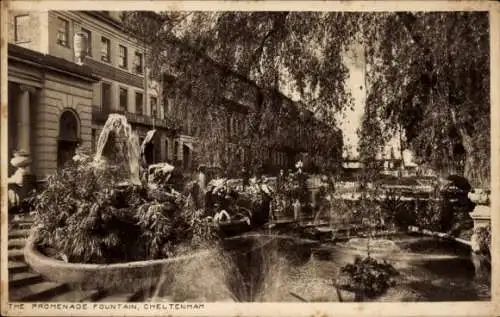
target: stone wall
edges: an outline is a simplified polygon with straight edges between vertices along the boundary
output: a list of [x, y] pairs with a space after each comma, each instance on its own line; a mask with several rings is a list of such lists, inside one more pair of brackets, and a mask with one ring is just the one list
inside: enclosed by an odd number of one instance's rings
[[82, 83], [76, 80], [53, 74], [48, 74], [45, 76], [44, 87], [41, 92], [40, 101], [34, 112], [34, 132], [35, 136], [34, 141], [34, 169], [38, 177], [43, 177], [56, 171], [57, 167], [57, 151], [59, 132], [59, 120], [62, 113], [66, 110], [73, 110], [79, 119], [79, 135], [82, 146], [91, 147], [91, 125], [92, 87], [90, 83]]
[[[9, 15], [8, 42], [33, 50], [46, 54], [48, 53], [48, 35], [49, 37], [48, 15], [48, 11], [12, 11]], [[28, 15], [25, 32], [23, 29], [23, 37], [20, 41], [16, 41], [15, 35], [16, 29], [16, 17], [20, 17]]]

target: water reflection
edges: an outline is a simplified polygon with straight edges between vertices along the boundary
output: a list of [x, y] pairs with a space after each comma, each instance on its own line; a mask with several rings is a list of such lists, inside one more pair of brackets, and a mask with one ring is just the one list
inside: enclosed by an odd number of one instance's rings
[[[332, 283], [339, 272], [340, 267], [352, 261], [357, 254], [366, 254], [365, 241], [357, 239], [338, 245], [321, 245], [313, 241], [287, 236], [253, 234], [225, 240], [209, 257], [196, 260], [168, 274], [172, 278], [167, 282], [159, 283], [153, 300], [198, 301], [285, 302], [299, 301], [303, 298], [308, 301], [338, 301], [339, 297]], [[473, 301], [490, 299], [490, 277], [480, 278], [475, 277], [474, 266], [469, 255], [460, 247], [446, 241], [425, 237], [401, 236], [390, 240], [372, 241], [373, 256], [386, 259], [396, 267], [401, 274], [398, 285], [377, 300], [382, 301]], [[350, 293], [343, 293], [344, 301], [352, 300]]]

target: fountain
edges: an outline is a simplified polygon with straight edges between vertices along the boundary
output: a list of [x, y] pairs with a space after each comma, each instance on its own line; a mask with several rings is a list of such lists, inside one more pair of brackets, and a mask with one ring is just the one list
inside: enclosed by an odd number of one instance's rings
[[130, 175], [129, 182], [135, 185], [141, 185], [140, 174], [140, 167], [139, 163], [140, 155], [140, 148], [138, 136], [132, 129], [125, 116], [118, 114], [110, 114], [102, 130], [97, 143], [97, 148], [94, 159], [97, 164], [103, 164], [102, 156], [111, 134], [117, 137], [115, 146], [118, 151], [117, 156], [114, 163], [121, 163], [121, 159], [125, 159], [128, 164]]
[[[151, 284], [156, 284], [156, 290], [140, 300], [167, 301], [246, 301], [279, 302], [298, 301], [337, 301], [342, 299], [332, 283], [344, 265], [352, 263], [356, 256], [369, 254], [388, 261], [401, 273], [397, 285], [378, 300], [405, 301], [489, 300], [491, 296], [489, 277], [481, 281], [474, 278], [474, 266], [470, 257], [470, 250], [458, 244], [435, 237], [425, 237], [408, 234], [388, 234], [382, 238], [370, 239], [348, 235], [344, 242], [306, 240], [299, 231], [285, 234], [275, 234], [264, 230], [224, 239], [205, 248], [203, 252], [194, 252], [189, 248], [186, 253], [176, 253], [175, 257], [144, 259], [131, 258], [135, 261], [102, 264], [98, 263], [68, 263], [45, 255], [38, 250], [34, 241], [30, 241], [25, 251], [26, 262], [36, 271], [55, 281], [73, 283], [90, 288], [95, 287], [117, 290], [128, 288], [150, 289]], [[116, 164], [125, 163], [127, 174], [127, 184], [142, 186], [139, 176], [140, 145], [137, 137], [123, 115], [111, 114], [106, 122], [98, 141], [94, 162], [98, 167], [113, 168]], [[155, 215], [160, 209], [157, 203], [151, 203], [147, 209], [134, 205], [130, 208], [133, 225], [150, 214]], [[133, 231], [124, 232], [122, 222], [115, 234], [123, 239], [117, 245], [126, 246]], [[159, 233], [147, 231], [147, 236], [137, 231], [134, 241], [140, 242], [145, 239], [156, 241]], [[177, 208], [166, 216], [174, 220], [176, 215], [184, 215], [187, 209]], [[167, 165], [161, 170], [167, 173], [172, 172], [172, 166]], [[183, 234], [179, 231], [165, 239], [177, 238]], [[342, 300], [352, 300], [353, 296], [343, 293]], [[72, 218], [69, 224], [80, 223], [78, 218]], [[112, 147], [117, 153], [107, 153], [106, 148]], [[91, 199], [84, 194], [80, 200], [87, 202]], [[94, 208], [82, 211], [99, 210], [101, 206], [94, 204]], [[70, 228], [76, 231], [81, 229], [79, 225]], [[189, 229], [189, 223], [178, 220]], [[108, 209], [103, 209], [101, 215], [106, 215]], [[169, 201], [165, 205], [176, 207]], [[52, 225], [50, 218], [45, 225]], [[45, 230], [44, 236], [52, 233]], [[96, 235], [95, 239], [100, 241], [101, 237]], [[142, 217], [137, 217], [137, 210]]]
[[[24, 252], [25, 261], [35, 271], [52, 281], [77, 285], [83, 289], [105, 289], [112, 292], [121, 289], [142, 289], [157, 281], [158, 277], [174, 270], [206, 255], [200, 246], [210, 239], [210, 227], [206, 225], [204, 215], [189, 207], [189, 199], [176, 191], [160, 188], [153, 188], [140, 179], [140, 146], [137, 136], [123, 115], [111, 114], [105, 124], [99, 137], [95, 156], [86, 155], [80, 148], [73, 158], [74, 164], [69, 165], [51, 177], [45, 190], [35, 197], [34, 206], [36, 230], [32, 231]], [[162, 173], [172, 172], [172, 166], [163, 166]], [[190, 251], [179, 256], [178, 250], [184, 247]], [[62, 231], [70, 233], [62, 237], [56, 233]], [[72, 199], [56, 199], [61, 197]]]

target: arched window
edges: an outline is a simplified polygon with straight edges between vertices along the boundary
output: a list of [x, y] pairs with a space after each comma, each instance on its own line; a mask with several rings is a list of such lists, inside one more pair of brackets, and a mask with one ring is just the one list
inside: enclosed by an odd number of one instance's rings
[[71, 160], [75, 154], [76, 149], [80, 140], [80, 124], [79, 119], [77, 115], [74, 111], [70, 110], [64, 110], [60, 117], [59, 128], [58, 153], [58, 167], [62, 167], [65, 163]]
[[79, 121], [76, 115], [73, 111], [67, 110], [62, 113], [60, 118], [60, 122], [59, 139], [66, 141], [79, 142]]

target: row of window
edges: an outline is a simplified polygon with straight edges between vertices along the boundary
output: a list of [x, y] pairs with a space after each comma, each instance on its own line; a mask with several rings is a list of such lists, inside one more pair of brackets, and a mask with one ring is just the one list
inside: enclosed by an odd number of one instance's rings
[[[102, 82], [101, 87], [101, 101], [102, 109], [110, 110], [110, 106], [112, 102], [111, 94], [112, 92], [111, 85], [110, 83]], [[125, 111], [129, 111], [128, 106], [128, 88], [120, 87], [119, 90], [119, 109]], [[135, 113], [142, 115], [145, 115], [144, 102], [144, 94], [141, 92], [135, 92]], [[157, 116], [157, 98], [152, 96], [150, 98], [151, 111], [153, 116]]]
[[245, 118], [239, 116], [235, 114], [229, 116], [227, 125], [228, 133], [231, 136], [235, 136], [243, 132], [245, 128]]
[[[103, 36], [101, 36], [100, 49], [100, 60], [107, 63], [111, 63], [111, 43], [110, 39]], [[128, 48], [122, 45], [119, 45], [118, 65], [122, 68], [127, 69], [129, 68], [128, 57]], [[132, 70], [138, 74], [143, 74], [143, 53], [136, 51], [134, 54], [134, 61]], [[87, 55], [92, 57], [92, 32], [84, 28], [80, 29], [85, 35], [87, 39]], [[68, 34], [67, 22], [59, 17], [59, 20], [63, 21], [63, 27], [59, 30]], [[65, 45], [64, 42], [57, 43], [61, 45]]]
[[[57, 43], [62, 46], [69, 47], [69, 21], [59, 17], [58, 20]], [[103, 36], [101, 36], [100, 49], [100, 60], [109, 63], [111, 62], [111, 43], [110, 39]], [[128, 69], [128, 48], [122, 45], [119, 45], [119, 59], [118, 64], [120, 68]], [[138, 74], [143, 74], [143, 53], [136, 51], [134, 57], [133, 71]], [[89, 29], [82, 28], [80, 32], [84, 33], [87, 39], [87, 55], [91, 57], [92, 55], [92, 33]]]
[[277, 152], [273, 151], [271, 156], [271, 160], [273, 165], [284, 166], [288, 165], [287, 164], [287, 155], [283, 152]]
[[[14, 39], [16, 43], [22, 43], [29, 42], [31, 39], [30, 30], [30, 15], [19, 15], [14, 17]], [[58, 16], [57, 21], [57, 29], [56, 40], [57, 44], [66, 47], [70, 48], [70, 32], [69, 21]], [[107, 63], [111, 62], [111, 40], [101, 35], [100, 60]], [[127, 46], [119, 45], [119, 57], [118, 66], [125, 69], [129, 69], [128, 52]], [[143, 74], [143, 53], [136, 51], [134, 54], [134, 61], [132, 69], [136, 74]], [[92, 33], [89, 29], [82, 28], [81, 30], [85, 35], [87, 39], [87, 55], [91, 57], [92, 55]]]

